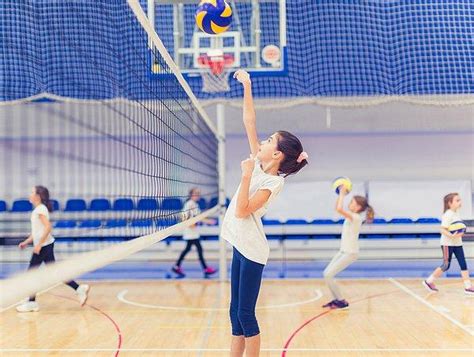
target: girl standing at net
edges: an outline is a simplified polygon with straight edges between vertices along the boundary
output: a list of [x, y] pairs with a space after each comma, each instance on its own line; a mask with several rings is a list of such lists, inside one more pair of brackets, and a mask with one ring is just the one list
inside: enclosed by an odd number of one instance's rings
[[460, 209], [462, 204], [461, 199], [458, 193], [450, 193], [444, 197], [444, 213], [442, 217], [441, 228], [441, 247], [443, 255], [443, 262], [441, 266], [435, 269], [431, 275], [421, 283], [431, 292], [437, 292], [438, 290], [433, 281], [438, 278], [450, 268], [453, 252], [458, 262], [461, 270], [461, 274], [464, 284], [464, 290], [466, 295], [474, 295], [474, 288], [472, 287], [462, 244], [462, 238], [465, 233], [460, 233], [452, 234], [448, 229], [451, 224], [457, 221], [461, 221], [458, 214], [458, 210]]
[[[176, 263], [172, 268], [172, 271], [176, 273], [180, 278], [185, 276], [183, 269], [181, 267], [182, 262], [191, 249], [193, 245], [196, 246], [199, 258], [205, 277], [209, 277], [218, 271], [214, 268], [207, 266], [203, 254], [203, 250], [200, 241], [200, 235], [196, 225], [192, 225], [184, 230], [182, 238], [187, 241], [187, 245], [179, 257]], [[183, 220], [186, 220], [196, 216], [201, 213], [198, 203], [201, 196], [198, 188], [192, 188], [189, 192], [189, 196], [183, 208]], [[209, 224], [215, 224], [216, 222], [211, 219], [204, 219], [202, 222]]]
[[[31, 233], [29, 237], [18, 245], [20, 249], [24, 249], [31, 243], [33, 243], [33, 252], [28, 269], [36, 268], [43, 263], [47, 264], [55, 261], [54, 250], [54, 244], [55, 240], [51, 233], [52, 229], [51, 223], [49, 219], [49, 212], [52, 212], [52, 203], [51, 203], [48, 189], [42, 186], [35, 186], [30, 195], [29, 200], [34, 207], [31, 216]], [[84, 284], [79, 286], [75, 281], [70, 281], [65, 283], [75, 290], [81, 307], [86, 303], [88, 296], [89, 286]], [[28, 301], [16, 307], [18, 312], [34, 312], [39, 311], [39, 306], [36, 300], [36, 296], [32, 295]]]
[[253, 102], [250, 76], [245, 70], [238, 70], [233, 76], [243, 85], [244, 93], [243, 120], [250, 146], [251, 154], [249, 158], [241, 162], [242, 173], [239, 187], [230, 204], [225, 216], [222, 227], [222, 237], [233, 246], [233, 255], [231, 271], [231, 292], [230, 315], [232, 330], [231, 356], [242, 356], [245, 350], [247, 356], [258, 356], [260, 349], [260, 332], [255, 313], [256, 305], [262, 278], [262, 272], [269, 255], [269, 246], [264, 233], [261, 218], [266, 212], [269, 205], [280, 192], [284, 183], [284, 177], [296, 173], [306, 165], [308, 156], [303, 150], [302, 144], [297, 137], [285, 131], [277, 131], [267, 139], [259, 143], [256, 130], [256, 117]]
[[361, 196], [354, 196], [350, 202], [347, 211], [343, 206], [344, 199], [347, 194], [347, 189], [343, 186], [339, 186], [339, 195], [336, 204], [336, 211], [340, 214], [345, 217], [341, 237], [341, 246], [339, 252], [333, 258], [323, 273], [326, 283], [332, 294], [333, 300], [322, 306], [334, 309], [345, 309], [349, 307], [349, 303], [343, 298], [339, 288], [335, 280], [335, 276], [345, 269], [351, 264], [357, 260], [359, 251], [359, 245], [358, 241], [360, 229], [362, 224], [362, 218], [360, 213], [367, 211], [366, 216], [366, 222], [372, 222], [375, 213], [365, 197]]

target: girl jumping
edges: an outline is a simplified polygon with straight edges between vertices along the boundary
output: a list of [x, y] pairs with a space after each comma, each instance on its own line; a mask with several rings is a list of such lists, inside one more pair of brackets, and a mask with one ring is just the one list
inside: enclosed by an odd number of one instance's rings
[[223, 221], [221, 236], [233, 246], [233, 255], [231, 271], [231, 290], [230, 317], [232, 329], [231, 356], [242, 356], [245, 351], [247, 356], [258, 356], [260, 349], [260, 332], [256, 317], [255, 310], [262, 278], [262, 272], [269, 255], [269, 246], [263, 228], [261, 218], [265, 213], [269, 205], [281, 191], [284, 183], [284, 177], [295, 174], [306, 165], [308, 156], [304, 151], [301, 143], [298, 138], [286, 131], [277, 131], [265, 140], [259, 143], [256, 128], [256, 117], [252, 96], [250, 75], [245, 71], [240, 69], [233, 75], [243, 86], [244, 93], [243, 120], [250, 146], [251, 154], [249, 158], [241, 162], [241, 181], [236, 193], [232, 199]]
[[333, 258], [329, 264], [325, 269], [323, 274], [327, 285], [333, 295], [333, 300], [322, 306], [334, 309], [345, 309], [349, 307], [349, 303], [343, 298], [339, 288], [335, 280], [335, 276], [357, 260], [359, 251], [359, 245], [358, 241], [360, 229], [362, 224], [362, 218], [360, 213], [367, 211], [366, 216], [366, 222], [370, 223], [373, 219], [375, 213], [364, 196], [354, 196], [350, 202], [347, 211], [343, 206], [343, 201], [347, 194], [347, 189], [343, 186], [339, 186], [339, 195], [336, 204], [336, 211], [340, 214], [345, 217], [341, 237], [341, 244], [339, 252]]

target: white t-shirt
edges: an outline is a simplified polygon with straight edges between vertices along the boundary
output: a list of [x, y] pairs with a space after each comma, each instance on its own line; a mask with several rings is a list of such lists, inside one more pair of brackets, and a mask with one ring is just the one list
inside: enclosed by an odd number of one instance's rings
[[[457, 221], [461, 221], [461, 220], [456, 212], [449, 209], [443, 214], [442, 218], [441, 227], [445, 228], [449, 228], [449, 227], [452, 223]], [[454, 239], [444, 235], [445, 234], [441, 234], [440, 244], [444, 246], [462, 246], [462, 238], [456, 238]]]
[[259, 190], [267, 189], [271, 191], [271, 195], [265, 204], [257, 211], [245, 218], [237, 218], [235, 215], [238, 194], [240, 190], [240, 185], [231, 201], [223, 221], [221, 234], [223, 238], [239, 251], [245, 257], [254, 262], [265, 265], [269, 256], [269, 246], [263, 228], [261, 217], [265, 214], [270, 203], [280, 192], [284, 183], [284, 177], [272, 175], [266, 173], [262, 170], [260, 161], [256, 160], [255, 167], [251, 178], [249, 190], [249, 199]]
[[[43, 235], [45, 227], [44, 226], [40, 219], [40, 215], [45, 216], [49, 221], [49, 212], [47, 208], [44, 204], [40, 204], [32, 211], [31, 218], [31, 234], [33, 238], [33, 245], [36, 246], [38, 245]], [[48, 237], [42, 245], [43, 246], [49, 245], [54, 242], [54, 238], [50, 233]]]
[[351, 254], [359, 252], [359, 245], [358, 241], [360, 230], [362, 224], [362, 220], [361, 216], [357, 213], [349, 212], [352, 216], [352, 221], [346, 218], [344, 221], [343, 226], [341, 237], [341, 244], [340, 251], [347, 253], [351, 253]]
[[[198, 215], [201, 213], [199, 206], [196, 202], [192, 200], [188, 200], [185, 204], [183, 209], [186, 219], [189, 219]], [[183, 239], [186, 240], [190, 240], [199, 239], [200, 235], [197, 229], [196, 225], [192, 226], [184, 229], [183, 234]]]

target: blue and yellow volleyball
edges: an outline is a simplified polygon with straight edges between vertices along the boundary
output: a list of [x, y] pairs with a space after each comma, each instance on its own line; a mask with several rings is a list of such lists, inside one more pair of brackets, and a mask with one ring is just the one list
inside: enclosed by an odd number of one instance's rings
[[198, 6], [195, 16], [196, 23], [200, 30], [208, 34], [219, 34], [228, 30], [232, 21], [232, 8], [223, 0], [202, 0]]
[[448, 228], [449, 232], [452, 234], [465, 233], [467, 228], [465, 223], [461, 221], [455, 221], [457, 222], [453, 222]]
[[337, 177], [333, 182], [332, 186], [336, 193], [337, 194], [339, 194], [339, 189], [342, 185], [343, 186], [346, 188], [347, 192], [350, 192], [352, 189], [352, 183], [350, 179], [346, 177]]

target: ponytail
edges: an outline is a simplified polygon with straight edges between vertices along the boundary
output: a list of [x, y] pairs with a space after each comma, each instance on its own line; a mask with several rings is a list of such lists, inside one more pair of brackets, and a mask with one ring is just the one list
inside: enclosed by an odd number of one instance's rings
[[46, 187], [38, 185], [39, 186], [35, 186], [35, 191], [39, 196], [42, 204], [44, 204], [47, 208], [49, 212], [52, 212], [53, 211], [53, 207], [52, 203], [50, 199], [49, 191]]
[[362, 212], [366, 211], [366, 221], [364, 222], [369, 223], [369, 224], [373, 222], [375, 214], [374, 209], [368, 204], [368, 200], [366, 197], [357, 195], [352, 198], [356, 201], [356, 202], [361, 208], [359, 212], [359, 213]]

